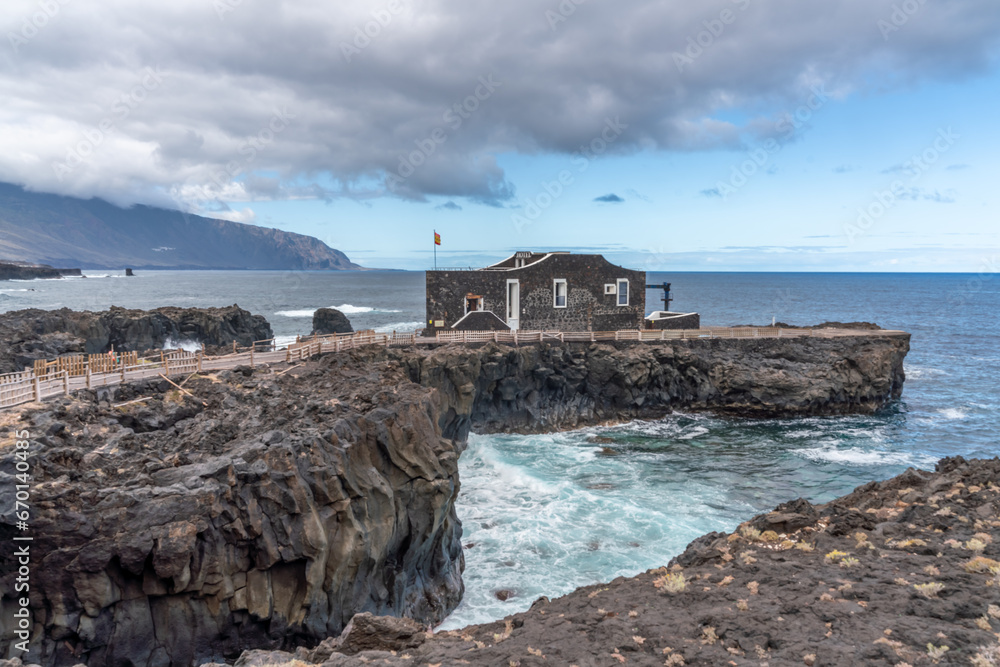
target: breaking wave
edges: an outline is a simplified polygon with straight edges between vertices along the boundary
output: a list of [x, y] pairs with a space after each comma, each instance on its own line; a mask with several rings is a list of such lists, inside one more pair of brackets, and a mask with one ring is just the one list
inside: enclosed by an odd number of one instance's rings
[[936, 459], [928, 456], [908, 454], [901, 452], [889, 452], [874, 450], [868, 450], [857, 447], [840, 449], [830, 445], [826, 446], [799, 450], [797, 454], [811, 460], [854, 466], [867, 466], [900, 465], [918, 467], [933, 467]]
[[[328, 306], [346, 314], [379, 313], [397, 313], [403, 311], [395, 309], [383, 309], [365, 306], [356, 306], [349, 304], [343, 304], [338, 306]], [[305, 309], [277, 311], [275, 314], [279, 316], [293, 318], [312, 318], [318, 308], [312, 309]]]

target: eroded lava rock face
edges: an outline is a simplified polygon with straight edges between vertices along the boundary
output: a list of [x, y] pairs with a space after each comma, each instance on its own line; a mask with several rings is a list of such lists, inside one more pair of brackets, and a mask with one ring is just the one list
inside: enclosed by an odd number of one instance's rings
[[471, 428], [477, 432], [511, 432], [534, 433], [579, 427], [611, 421], [660, 418], [673, 409], [703, 410], [743, 417], [784, 417], [875, 412], [901, 396], [904, 380], [903, 361], [909, 350], [909, 334], [827, 338], [677, 340], [666, 343], [640, 343], [588, 344], [447, 346], [435, 350], [389, 351], [408, 367], [412, 380], [438, 389], [442, 411], [455, 418], [442, 426], [462, 438]]
[[[35, 618], [45, 632], [34, 640], [32, 657], [47, 665], [187, 665], [233, 657], [248, 647], [280, 648], [315, 643], [338, 632], [361, 610], [437, 623], [461, 600], [463, 559], [454, 502], [458, 491], [456, 443], [440, 437], [431, 391], [408, 382], [397, 366], [343, 368], [339, 358], [329, 357], [299, 374], [244, 370], [190, 380], [185, 386], [198, 400], [175, 391], [166, 382], [129, 385], [116, 392], [115, 402], [153, 396], [151, 401], [111, 408], [104, 391], [25, 410], [16, 428], [32, 432], [34, 487], [32, 600]], [[4, 554], [3, 591], [13, 591], [11, 524], [0, 524]], [[3, 447], [0, 470], [13, 472], [12, 442]], [[13, 490], [13, 478], [2, 474], [0, 489]], [[10, 656], [10, 637], [6, 628], [3, 649]]]

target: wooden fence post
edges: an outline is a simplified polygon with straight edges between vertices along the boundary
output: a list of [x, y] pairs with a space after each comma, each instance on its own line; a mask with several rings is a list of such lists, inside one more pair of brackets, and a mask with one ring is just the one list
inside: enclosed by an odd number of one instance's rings
[[200, 374], [202, 371], [203, 353], [200, 351], [196, 353], [197, 365], [197, 370]]
[[255, 365], [254, 360], [254, 347], [251, 347], [250, 354], [250, 368], [254, 368]]
[[39, 376], [36, 374], [33, 381], [34, 398], [36, 402], [41, 402], [41, 393]]
[[86, 369], [86, 388], [91, 390], [92, 386], [92, 382], [91, 375], [92, 375], [90, 366], [88, 361]]
[[70, 385], [69, 383], [70, 375], [69, 371], [63, 371], [63, 377], [64, 395], [69, 396], [70, 394]]

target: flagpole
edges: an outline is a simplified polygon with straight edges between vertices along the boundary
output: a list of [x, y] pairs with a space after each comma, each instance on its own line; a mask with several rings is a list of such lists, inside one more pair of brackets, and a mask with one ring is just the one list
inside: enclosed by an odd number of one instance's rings
[[436, 239], [437, 239], [436, 228], [434, 231], [434, 269], [437, 270], [436, 253], [437, 242]]

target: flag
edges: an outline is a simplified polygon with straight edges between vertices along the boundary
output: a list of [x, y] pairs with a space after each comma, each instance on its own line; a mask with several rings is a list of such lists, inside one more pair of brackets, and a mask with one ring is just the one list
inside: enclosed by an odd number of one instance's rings
[[437, 245], [441, 245], [441, 235], [435, 232], [434, 235], [434, 244]]

